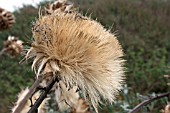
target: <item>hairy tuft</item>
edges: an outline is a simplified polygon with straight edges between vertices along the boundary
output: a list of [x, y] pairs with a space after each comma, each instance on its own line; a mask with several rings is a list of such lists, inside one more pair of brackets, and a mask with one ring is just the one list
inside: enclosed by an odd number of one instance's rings
[[107, 100], [110, 103], [114, 101], [115, 97], [122, 88], [122, 84], [124, 83], [124, 66], [123, 68], [124, 60], [121, 58], [123, 55], [122, 49], [117, 39], [114, 34], [110, 33], [110, 31], [105, 29], [101, 24], [87, 17], [82, 16], [78, 12], [68, 13], [59, 12], [56, 14], [47, 15], [39, 18], [34, 25], [32, 30], [34, 39], [32, 46], [27, 53], [26, 58], [33, 58], [33, 62], [32, 67], [37, 75], [41, 74], [46, 64], [48, 64], [53, 72], [59, 71], [61, 80], [65, 83], [68, 88], [73, 88], [71, 87], [76, 86], [80, 88], [83, 94], [84, 98], [90, 100], [96, 111], [98, 103], [103, 99]]

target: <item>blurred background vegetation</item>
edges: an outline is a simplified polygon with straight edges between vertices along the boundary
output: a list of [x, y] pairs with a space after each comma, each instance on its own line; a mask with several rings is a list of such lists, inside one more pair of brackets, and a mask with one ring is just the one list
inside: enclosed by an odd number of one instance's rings
[[[168, 66], [170, 66], [170, 0], [71, 0], [79, 9], [84, 15], [90, 16], [94, 19], [96, 19], [103, 25], [108, 29], [111, 29], [113, 33], [115, 33], [124, 49], [126, 62], [127, 72], [126, 71], [127, 78], [126, 80], [127, 84], [115, 103], [113, 105], [105, 106], [101, 106], [100, 112], [109, 113], [126, 113], [140, 102], [145, 98], [153, 95], [170, 91], [170, 87], [166, 86], [168, 81], [162, 76], [170, 73]], [[22, 89], [32, 84], [35, 76], [32, 71], [30, 62], [26, 63], [19, 63], [24, 56], [17, 58], [11, 58], [7, 55], [3, 55], [0, 59], [0, 113], [9, 113], [11, 108], [16, 100], [18, 92]], [[32, 6], [24, 6], [24, 7], [15, 11], [14, 14], [16, 18], [16, 24], [11, 28], [7, 30], [0, 33], [0, 48], [4, 47], [3, 46], [3, 41], [7, 39], [8, 35], [19, 37], [21, 40], [29, 42], [32, 40], [31, 27], [32, 23], [38, 18], [38, 13], [39, 9]], [[140, 112], [145, 113], [149, 112], [152, 113], [160, 113], [160, 111], [166, 104], [167, 100], [166, 98], [155, 102], [143, 108]], [[39, 4], [42, 6], [47, 5], [46, 1]], [[57, 113], [55, 112], [49, 112], [52, 113]]]

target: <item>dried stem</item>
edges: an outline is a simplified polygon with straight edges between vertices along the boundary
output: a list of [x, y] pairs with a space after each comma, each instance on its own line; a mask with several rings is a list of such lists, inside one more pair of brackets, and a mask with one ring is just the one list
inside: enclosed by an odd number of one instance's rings
[[42, 76], [38, 77], [34, 83], [29, 90], [29, 91], [24, 98], [19, 104], [18, 106], [13, 113], [20, 113], [24, 107], [28, 99], [31, 98], [32, 95], [36, 89], [39, 85], [40, 81], [41, 83], [42, 77], [40, 77]]
[[[47, 95], [50, 91], [55, 83], [58, 82], [59, 82], [59, 81], [58, 77], [54, 78], [56, 79], [52, 79], [45, 89], [44, 91], [37, 100], [31, 108], [28, 113], [32, 113], [36, 112], [38, 108], [42, 102], [47, 96]], [[58, 76], [60, 74], [58, 73], [56, 74], [59, 74], [55, 76]]]
[[139, 104], [133, 109], [131, 109], [133, 110], [128, 113], [135, 113], [140, 110], [143, 106], [145, 106], [155, 100], [157, 100], [164, 97], [169, 97], [170, 96], [170, 92], [162, 94], [161, 94], [154, 97], [148, 99], [144, 101]]
[[5, 48], [3, 48], [0, 52], [0, 58], [2, 56], [7, 49]]

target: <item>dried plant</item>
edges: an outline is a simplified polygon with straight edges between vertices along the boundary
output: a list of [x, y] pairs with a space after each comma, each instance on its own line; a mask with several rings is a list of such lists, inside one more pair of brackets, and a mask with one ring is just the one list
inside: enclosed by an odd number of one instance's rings
[[90, 111], [89, 106], [85, 100], [81, 99], [79, 99], [74, 109], [73, 107], [70, 113], [93, 113], [91, 112]]
[[64, 111], [68, 110], [68, 109], [73, 107], [74, 108], [76, 107], [78, 102], [79, 96], [78, 92], [76, 92], [77, 88], [75, 85], [72, 89], [68, 89], [65, 84], [61, 81], [58, 83], [57, 82], [57, 86], [55, 90], [55, 94], [56, 100], [58, 104], [58, 106], [60, 110], [60, 111]]
[[[167, 97], [169, 98], [170, 94], [170, 92], [166, 92], [168, 93], [159, 94], [153, 97], [147, 99], [143, 101], [139, 104], [136, 106], [129, 112], [127, 113], [137, 113], [142, 107], [147, 105], [154, 101], [162, 98]], [[165, 113], [166, 113], [166, 112], [165, 111]]]
[[166, 105], [164, 110], [161, 110], [162, 113], [170, 113], [170, 104], [169, 104], [167, 105]]
[[[55, 95], [55, 98], [58, 104], [58, 107], [60, 111], [65, 111], [70, 109], [72, 111], [69, 113], [89, 113], [89, 106], [85, 100], [81, 99], [80, 99], [77, 86], [73, 86], [72, 88], [68, 89], [65, 84], [64, 84], [62, 80], [61, 80], [53, 86], [52, 91], [54, 91]], [[40, 85], [43, 87], [46, 87], [47, 83], [47, 82], [51, 81], [48, 79], [51, 79], [51, 76], [45, 76], [45, 80], [42, 81]], [[51, 71], [51, 69], [49, 65], [47, 64], [44, 69], [43, 71], [45, 71], [42, 73], [46, 74], [44, 73], [50, 73]]]
[[13, 14], [12, 13], [1, 8], [0, 9], [0, 31], [3, 30], [7, 29], [12, 26], [15, 22], [15, 18]]
[[68, 89], [73, 88], [71, 87], [76, 86], [80, 88], [83, 94], [84, 98], [89, 100], [97, 111], [98, 102], [101, 102], [101, 98], [105, 99], [111, 103], [115, 100], [115, 95], [117, 95], [118, 91], [122, 89], [122, 85], [124, 82], [124, 66], [123, 68], [124, 60], [121, 58], [123, 55], [122, 49], [115, 35], [111, 33], [107, 30], [100, 24], [94, 21], [87, 17], [82, 16], [76, 12], [69, 13], [61, 12], [56, 13], [58, 14], [53, 14], [40, 17], [34, 25], [32, 30], [34, 39], [32, 46], [27, 53], [26, 57], [27, 59], [32, 58], [34, 59], [32, 66], [35, 71], [37, 76], [42, 73], [45, 66], [47, 64], [49, 65], [53, 73], [58, 72], [60, 73], [60, 78], [66, 85]]
[[53, 3], [48, 5], [48, 6], [45, 10], [47, 15], [48, 14], [49, 14], [61, 12], [70, 12], [74, 11], [73, 4], [72, 3], [67, 1], [68, 0], [58, 0]]
[[[35, 93], [32, 97], [32, 104], [30, 100], [27, 100], [26, 104], [20, 113], [27, 113], [31, 107], [31, 105], [35, 103], [35, 102], [38, 98], [40, 94], [40, 92]], [[12, 113], [14, 113], [14, 112], [18, 106], [19, 104], [23, 99], [28, 92], [29, 90], [27, 87], [26, 89], [21, 91], [21, 92], [18, 96], [18, 102], [17, 100], [16, 104], [12, 110]], [[45, 102], [46, 104], [47, 99], [45, 99], [38, 109], [38, 113], [47, 113], [46, 107]]]
[[15, 57], [19, 55], [19, 53], [20, 55], [23, 50], [23, 45], [22, 44], [23, 42], [22, 41], [15, 37], [10, 36], [9, 35], [8, 40], [4, 41], [4, 48], [3, 46], [4, 50], [3, 48], [4, 52], [5, 53], [6, 53], [13, 57]]
[[[32, 89], [27, 94], [23, 100], [23, 105], [18, 105], [13, 111], [17, 113], [22, 110], [25, 105], [28, 98], [30, 98], [29, 94], [33, 94], [34, 90], [40, 85], [46, 87], [46, 91], [43, 93], [41, 95], [33, 106], [27, 113], [31, 113], [35, 111], [47, 95], [51, 89], [55, 91], [56, 100], [59, 106], [60, 110], [66, 110], [70, 108], [72, 113], [89, 113], [89, 105], [92, 104], [96, 111], [99, 103], [104, 99], [110, 103], [112, 103], [115, 99], [115, 97], [122, 88], [122, 86], [124, 83], [124, 61], [122, 58], [123, 54], [122, 49], [117, 39], [114, 34], [110, 33], [110, 31], [105, 29], [102, 25], [95, 21], [87, 17], [82, 16], [81, 14], [75, 11], [71, 11], [71, 6], [67, 5], [65, 1], [57, 1], [47, 10], [48, 14], [44, 16], [40, 16], [33, 26], [32, 30], [34, 39], [29, 50], [26, 55], [26, 59], [33, 59], [32, 67], [35, 72], [37, 76], [37, 79], [30, 89]], [[82, 93], [85, 100], [79, 99], [79, 93]], [[42, 80], [41, 84], [38, 83]], [[87, 100], [89, 104], [87, 104]]]

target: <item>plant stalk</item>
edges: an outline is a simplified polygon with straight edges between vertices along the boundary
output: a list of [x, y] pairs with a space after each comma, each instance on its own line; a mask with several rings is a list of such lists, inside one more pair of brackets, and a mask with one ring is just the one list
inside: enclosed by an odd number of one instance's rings
[[42, 77], [38, 77], [34, 83], [29, 90], [30, 91], [26, 94], [24, 98], [19, 104], [13, 113], [20, 113], [24, 107], [28, 99], [31, 98], [32, 95], [36, 89], [39, 85], [39, 84], [42, 80]]
[[[40, 96], [31, 108], [28, 112], [29, 113], [36, 113], [38, 110], [38, 108], [42, 102], [47, 96], [47, 95], [50, 91], [55, 83], [58, 82], [59, 82], [59, 81], [58, 77], [55, 77], [55, 79], [52, 79], [47, 86], [44, 91], [43, 93], [42, 91], [42, 94]], [[60, 73], [56, 73], [58, 74]], [[57, 76], [59, 75], [55, 75]]]
[[150, 98], [146, 100], [145, 100], [139, 104], [134, 108], [133, 107], [132, 111], [128, 112], [131, 113], [135, 113], [139, 111], [143, 106], [145, 106], [153, 101], [157, 100], [164, 97], [169, 97], [170, 96], [170, 92], [166, 92], [168, 93], [161, 94], [154, 97]]

